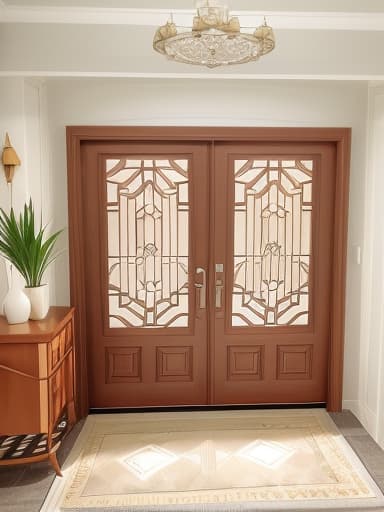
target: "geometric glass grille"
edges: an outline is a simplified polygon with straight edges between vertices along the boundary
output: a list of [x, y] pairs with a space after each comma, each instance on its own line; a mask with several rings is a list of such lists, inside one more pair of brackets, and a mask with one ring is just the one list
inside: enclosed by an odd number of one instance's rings
[[133, 327], [155, 328], [162, 327], [188, 327], [189, 217], [188, 160], [122, 159], [124, 160], [106, 160], [106, 171], [108, 232], [108, 260], [109, 282], [108, 292], [109, 312], [109, 324], [110, 328]]
[[311, 266], [312, 188], [313, 161], [273, 160], [236, 160], [234, 164], [235, 188], [234, 233], [234, 285], [232, 297], [232, 326], [266, 326], [309, 325], [309, 286]]

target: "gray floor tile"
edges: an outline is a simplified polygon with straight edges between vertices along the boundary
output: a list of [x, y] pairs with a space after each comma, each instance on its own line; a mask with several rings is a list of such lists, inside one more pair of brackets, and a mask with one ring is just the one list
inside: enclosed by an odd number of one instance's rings
[[356, 427], [358, 428], [343, 428], [341, 429], [339, 428], [340, 431], [344, 437], [361, 436], [365, 436], [367, 435], [367, 431], [362, 427], [360, 428]]
[[6, 468], [0, 468], [0, 489], [10, 487], [17, 484], [17, 482], [21, 480], [25, 469], [24, 464], [19, 466], [14, 466]]
[[0, 489], [0, 499], [1, 507], [0, 505], [1, 512], [7, 511], [8, 509], [13, 512], [39, 512], [39, 511], [52, 482], [47, 482], [43, 486], [41, 481], [39, 484], [24, 485], [16, 488], [12, 488], [12, 492], [6, 494], [1, 492], [5, 489]]
[[340, 430], [346, 429], [357, 428], [362, 428], [362, 426], [358, 419], [348, 410], [343, 410], [342, 412], [330, 413], [331, 417]]

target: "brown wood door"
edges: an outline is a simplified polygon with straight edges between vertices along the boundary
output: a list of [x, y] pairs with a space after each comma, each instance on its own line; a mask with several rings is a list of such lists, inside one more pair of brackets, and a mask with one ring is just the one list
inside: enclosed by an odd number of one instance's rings
[[196, 143], [86, 143], [82, 148], [85, 251], [85, 275], [90, 407], [117, 407], [207, 404], [207, 338], [206, 271], [208, 264], [208, 145]]
[[215, 146], [214, 182], [215, 204], [213, 253], [210, 286], [214, 291], [214, 323], [212, 327], [212, 401], [219, 404], [327, 402], [328, 360], [330, 339], [331, 291], [335, 174], [335, 145], [328, 143], [309, 144], [281, 143], [234, 144], [222, 143]]
[[83, 219], [89, 386], [91, 407], [119, 407], [181, 405], [327, 402], [327, 395], [330, 334], [335, 195], [336, 150], [334, 143], [236, 143], [88, 142], [82, 145]]

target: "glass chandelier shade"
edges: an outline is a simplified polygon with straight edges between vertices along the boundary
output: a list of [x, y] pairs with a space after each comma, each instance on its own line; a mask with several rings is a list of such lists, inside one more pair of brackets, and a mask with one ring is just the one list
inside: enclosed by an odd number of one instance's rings
[[154, 37], [153, 48], [171, 60], [184, 63], [204, 66], [211, 68], [227, 65], [240, 64], [258, 60], [262, 56], [272, 51], [276, 45], [273, 30], [265, 22], [252, 33], [242, 32], [238, 18], [229, 15], [228, 7], [221, 5], [220, 1], [208, 0], [197, 8], [197, 14], [193, 20], [192, 30], [180, 30], [173, 21], [168, 21], [165, 25], [158, 28]]

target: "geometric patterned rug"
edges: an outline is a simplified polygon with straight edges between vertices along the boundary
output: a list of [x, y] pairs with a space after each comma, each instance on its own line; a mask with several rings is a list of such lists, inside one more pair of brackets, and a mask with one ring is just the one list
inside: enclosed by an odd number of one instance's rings
[[243, 511], [354, 510], [384, 510], [384, 497], [370, 476], [325, 411], [321, 409], [267, 410], [185, 412], [118, 414], [89, 416], [63, 469], [63, 478], [56, 478], [41, 511], [45, 512], [160, 511], [174, 512], [193, 511]]

